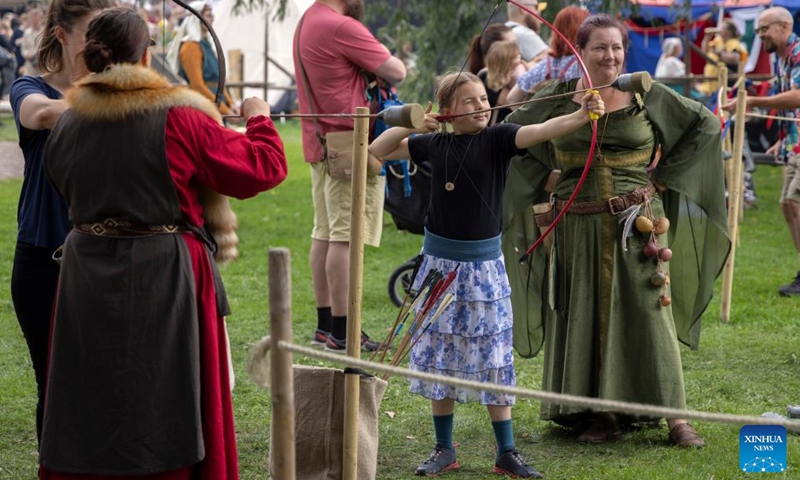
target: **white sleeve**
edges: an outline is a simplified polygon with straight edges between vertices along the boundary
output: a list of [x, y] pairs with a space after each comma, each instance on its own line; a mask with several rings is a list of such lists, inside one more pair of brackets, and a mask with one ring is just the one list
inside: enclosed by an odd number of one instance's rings
[[513, 30], [520, 48], [522, 59], [527, 62], [530, 61], [542, 52], [546, 51], [549, 47], [536, 32], [524, 27], [522, 28], [516, 28]]

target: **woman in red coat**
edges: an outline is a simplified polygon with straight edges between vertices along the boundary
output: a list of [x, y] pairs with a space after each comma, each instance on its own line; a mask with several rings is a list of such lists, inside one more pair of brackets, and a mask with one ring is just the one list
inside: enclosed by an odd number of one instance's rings
[[[217, 108], [204, 97], [183, 87], [175, 87], [150, 68], [148, 25], [134, 12], [124, 8], [105, 11], [89, 24], [83, 57], [91, 73], [67, 95], [70, 106], [53, 131], [47, 145], [46, 175], [66, 200], [73, 228], [65, 242], [53, 330], [40, 461], [42, 479], [104, 479], [108, 478], [229, 480], [239, 478], [223, 323], [228, 307], [213, 255], [216, 245], [208, 230], [235, 236], [228, 204], [219, 194], [246, 199], [278, 185], [286, 177], [287, 165], [282, 143], [269, 116], [269, 105], [258, 99], [248, 99], [242, 107], [248, 130], [243, 135], [221, 127]], [[205, 219], [217, 219], [217, 225], [209, 225]]]

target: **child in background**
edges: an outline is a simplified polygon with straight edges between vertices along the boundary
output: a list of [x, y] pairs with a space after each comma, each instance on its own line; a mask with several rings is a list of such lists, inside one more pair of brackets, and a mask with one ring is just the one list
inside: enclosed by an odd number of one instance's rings
[[[409, 369], [422, 372], [442, 374], [461, 379], [508, 386], [516, 386], [512, 347], [512, 316], [509, 285], [501, 251], [502, 197], [511, 158], [534, 145], [575, 130], [590, 121], [589, 112], [602, 116], [604, 107], [599, 95], [586, 94], [579, 111], [536, 125], [499, 124], [487, 128], [492, 112], [470, 113], [489, 108], [487, 94], [482, 81], [472, 73], [450, 73], [442, 78], [436, 93], [441, 115], [452, 116], [453, 133], [436, 133], [439, 123], [428, 107], [424, 126], [418, 130], [395, 127], [381, 134], [369, 147], [371, 153], [384, 160], [410, 158], [414, 163], [430, 162], [432, 187], [424, 239], [424, 257], [414, 284], [415, 291], [431, 270], [447, 273], [457, 270], [456, 279], [446, 290], [456, 298], [421, 334], [422, 338], [412, 347]], [[432, 475], [458, 468], [452, 437], [454, 402], [478, 402], [487, 406], [497, 442], [497, 450], [493, 472], [519, 478], [541, 478], [541, 474], [525, 462], [514, 446], [510, 411], [516, 397], [412, 379], [410, 391], [431, 399], [436, 443], [429, 457], [414, 471], [418, 475]]]
[[[501, 106], [510, 103], [507, 96], [518, 80], [526, 71], [521, 59], [520, 50], [516, 41], [504, 41], [494, 43], [489, 49], [486, 56], [486, 68], [479, 73], [478, 77], [482, 80], [487, 91], [488, 100], [491, 107]], [[491, 112], [492, 115], [489, 122], [489, 126], [502, 122], [512, 110], [511, 108], [502, 108]]]

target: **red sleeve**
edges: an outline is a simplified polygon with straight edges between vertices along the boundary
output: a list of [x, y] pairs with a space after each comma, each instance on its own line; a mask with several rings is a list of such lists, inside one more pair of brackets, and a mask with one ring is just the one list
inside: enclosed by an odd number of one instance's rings
[[247, 123], [247, 132], [242, 134], [219, 125], [215, 120], [200, 111], [187, 107], [178, 107], [170, 110], [167, 115], [165, 138], [167, 160], [183, 213], [193, 222], [203, 223], [199, 218], [202, 213], [198, 200], [198, 185], [205, 185], [222, 194], [241, 199], [254, 196], [260, 192], [271, 189], [281, 183], [287, 176], [287, 162], [282, 142], [273, 123], [268, 117], [260, 116], [251, 118]]
[[393, 56], [388, 49], [375, 38], [372, 34], [362, 23], [347, 17], [336, 30], [331, 37], [342, 55], [354, 64], [369, 72], [373, 72]]

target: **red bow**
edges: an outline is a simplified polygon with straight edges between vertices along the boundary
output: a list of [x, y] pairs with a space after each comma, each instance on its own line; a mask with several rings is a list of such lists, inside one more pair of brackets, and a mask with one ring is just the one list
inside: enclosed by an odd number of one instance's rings
[[[546, 236], [550, 233], [561, 220], [571, 206], [582, 186], [587, 176], [593, 160], [596, 146], [597, 132], [597, 120], [592, 121], [592, 136], [590, 148], [587, 160], [582, 174], [573, 192], [562, 209], [548, 228], [542, 234], [519, 259], [520, 263], [524, 263], [535, 248], [541, 244]], [[522, 10], [532, 15], [551, 28], [552, 32], [561, 37], [573, 52], [584, 74], [584, 80], [588, 89], [593, 87], [588, 71], [577, 50], [573, 45], [571, 40], [565, 36], [539, 14], [513, 0], [506, 0], [510, 3], [517, 6]]]

